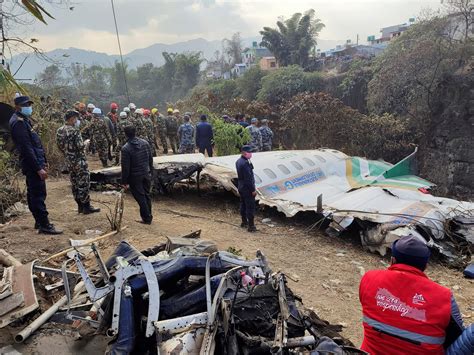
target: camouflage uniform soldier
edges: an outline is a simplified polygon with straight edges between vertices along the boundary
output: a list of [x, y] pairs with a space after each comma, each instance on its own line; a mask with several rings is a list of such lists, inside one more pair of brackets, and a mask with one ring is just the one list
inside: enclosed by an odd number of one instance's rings
[[268, 126], [268, 120], [265, 119], [261, 121], [262, 125], [260, 128], [260, 132], [262, 137], [262, 151], [270, 151], [272, 150], [272, 146], [273, 132]]
[[260, 131], [258, 127], [257, 126], [258, 122], [258, 118], [252, 118], [251, 121], [251, 125], [245, 128], [245, 129], [249, 130], [251, 136], [251, 140], [248, 144], [253, 147], [254, 152], [257, 152], [262, 150], [262, 136]]
[[195, 148], [194, 140], [194, 136], [195, 130], [193, 126], [190, 122], [190, 116], [185, 114], [184, 119], [184, 124], [181, 125], [178, 130], [178, 134], [180, 142], [179, 151], [180, 154], [193, 153]]
[[121, 112], [119, 116], [120, 118], [118, 122], [117, 123], [117, 135], [118, 143], [115, 150], [114, 154], [115, 158], [115, 165], [119, 165], [120, 159], [120, 153], [122, 148], [125, 144], [127, 142], [127, 138], [124, 131], [126, 126], [130, 126], [132, 125], [128, 119], [127, 118], [127, 113], [125, 112]]
[[98, 108], [94, 108], [93, 113], [93, 118], [90, 124], [89, 128], [89, 132], [91, 136], [91, 139], [102, 163], [103, 167], [108, 167], [108, 149], [109, 145], [112, 140], [112, 136], [106, 122], [102, 117], [102, 111]]
[[79, 116], [78, 111], [68, 111], [65, 115], [65, 124], [58, 129], [56, 137], [58, 147], [65, 156], [66, 164], [69, 172], [73, 195], [78, 207], [78, 212], [86, 214], [95, 213], [101, 210], [91, 206], [89, 193], [90, 181], [88, 166], [84, 150], [84, 144], [79, 130], [76, 126], [76, 122]]
[[152, 113], [153, 121], [155, 125], [155, 137], [158, 136], [160, 140], [160, 142], [163, 148], [164, 154], [168, 154], [168, 147], [166, 137], [166, 125], [164, 116], [160, 114], [156, 108], [154, 108], [153, 110], [152, 108]]
[[146, 108], [143, 112], [142, 120], [145, 130], [145, 136], [146, 136], [145, 140], [149, 143], [152, 153], [153, 156], [156, 156], [156, 147], [157, 149], [155, 138], [155, 132], [153, 123], [150, 117], [150, 111]]
[[136, 110], [131, 110], [130, 117], [130, 123], [135, 127], [136, 131], [136, 137], [147, 140], [147, 135], [146, 130], [142, 116], [143, 112], [140, 108]]
[[173, 116], [173, 111], [170, 107], [168, 110], [168, 115], [165, 120], [167, 136], [173, 152], [175, 155], [177, 152], [177, 140], [178, 122], [175, 116]]

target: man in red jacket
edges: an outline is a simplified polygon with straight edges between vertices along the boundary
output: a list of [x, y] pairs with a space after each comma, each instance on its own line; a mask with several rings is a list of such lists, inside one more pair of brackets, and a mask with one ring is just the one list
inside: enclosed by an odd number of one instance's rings
[[361, 349], [373, 355], [381, 354], [385, 355], [416, 354], [444, 354], [444, 349], [452, 343], [463, 331], [463, 324], [458, 307], [450, 290], [430, 280], [424, 273], [430, 255], [430, 251], [425, 242], [414, 236], [409, 235], [401, 238], [392, 244], [392, 255], [391, 266], [386, 270], [373, 270], [366, 273], [361, 280], [359, 291], [359, 296], [362, 307], [363, 315], [364, 338]]

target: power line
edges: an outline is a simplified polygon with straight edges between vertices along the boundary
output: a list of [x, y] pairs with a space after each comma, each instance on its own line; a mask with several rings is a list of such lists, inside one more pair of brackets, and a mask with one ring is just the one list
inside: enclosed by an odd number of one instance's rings
[[126, 93], [128, 101], [129, 102], [131, 102], [126, 78], [126, 73], [124, 63], [121, 46], [118, 28], [116, 17], [115, 9], [113, 0], [111, 0], [111, 4], [113, 13], [114, 20], [118, 45], [121, 60], [121, 64], [122, 68], [124, 81]]

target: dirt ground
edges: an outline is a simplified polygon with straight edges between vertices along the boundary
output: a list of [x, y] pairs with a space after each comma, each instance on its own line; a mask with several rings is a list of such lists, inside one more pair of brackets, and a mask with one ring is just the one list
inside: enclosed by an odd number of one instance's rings
[[[343, 334], [359, 346], [362, 339], [361, 310], [358, 298], [358, 287], [361, 276], [367, 270], [385, 268], [389, 259], [365, 252], [355, 240], [327, 236], [318, 231], [308, 231], [308, 224], [299, 219], [288, 219], [271, 210], [260, 211], [257, 220], [258, 233], [248, 233], [239, 227], [238, 199], [229, 193], [209, 190], [199, 196], [194, 188], [184, 188], [167, 197], [160, 197], [155, 200], [153, 208], [154, 220], [152, 225], [143, 225], [135, 221], [139, 218], [138, 207], [130, 194], [126, 194], [123, 226], [129, 226], [123, 232], [99, 244], [106, 256], [121, 239], [129, 241], [141, 250], [156, 245], [165, 240], [165, 236], [177, 236], [201, 229], [201, 238], [215, 241], [221, 251], [233, 247], [249, 258], [253, 257], [259, 248], [267, 257], [273, 270], [282, 270], [299, 282], [289, 281], [289, 286], [302, 297], [305, 305], [315, 310], [318, 315], [332, 323], [338, 323], [344, 326]], [[63, 236], [39, 236], [33, 228], [33, 219], [29, 213], [25, 213], [10, 224], [0, 229], [0, 248], [4, 248], [21, 261], [26, 262], [36, 259], [41, 260], [54, 253], [69, 247], [69, 239], [80, 239], [91, 238], [85, 230], [109, 231], [110, 227], [106, 217], [107, 206], [112, 207], [115, 197], [98, 192], [92, 192], [93, 205], [103, 209], [100, 213], [89, 215], [79, 215], [70, 191], [69, 180], [65, 179], [49, 179], [47, 204], [52, 222], [64, 231]], [[105, 346], [104, 340], [97, 337], [90, 341], [67, 341], [76, 337], [72, 334], [62, 332], [58, 335], [53, 324], [48, 324], [21, 346], [15, 345], [16, 349], [25, 353], [50, 354], [54, 349], [62, 353], [101, 353]], [[459, 304], [466, 323], [471, 323], [474, 316], [474, 281], [463, 278], [461, 272], [433, 263], [427, 271], [430, 278], [452, 289]], [[11, 326], [0, 330], [0, 347], [13, 343], [12, 337], [27, 324], [21, 324], [15, 327]], [[272, 218], [271, 226], [262, 223], [262, 218]]]

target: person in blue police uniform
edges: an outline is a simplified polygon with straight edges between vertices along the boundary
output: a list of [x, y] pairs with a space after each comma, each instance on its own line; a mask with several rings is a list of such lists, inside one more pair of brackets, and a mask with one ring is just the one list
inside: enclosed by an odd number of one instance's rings
[[39, 136], [33, 129], [30, 120], [33, 110], [33, 103], [28, 96], [20, 96], [15, 98], [15, 112], [10, 119], [9, 123], [12, 137], [20, 157], [22, 171], [26, 178], [28, 206], [35, 220], [35, 227], [40, 234], [49, 234], [54, 235], [63, 233], [57, 229], [50, 222], [48, 218], [48, 212], [45, 203], [47, 194], [45, 181], [48, 176], [46, 155]]
[[253, 166], [250, 160], [252, 156], [253, 147], [246, 145], [241, 148], [241, 156], [236, 163], [236, 168], [238, 176], [238, 189], [240, 197], [240, 211], [242, 219], [241, 227], [243, 228], [247, 227], [248, 232], [256, 232], [257, 230], [254, 223], [255, 209], [255, 199], [257, 192], [256, 193], [255, 181], [253, 171]]

